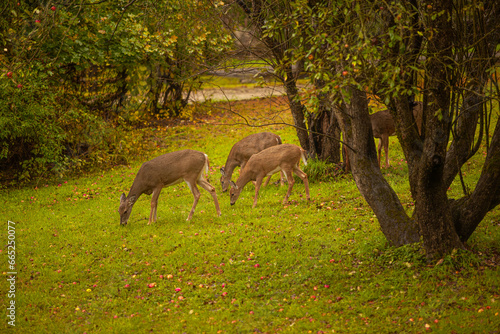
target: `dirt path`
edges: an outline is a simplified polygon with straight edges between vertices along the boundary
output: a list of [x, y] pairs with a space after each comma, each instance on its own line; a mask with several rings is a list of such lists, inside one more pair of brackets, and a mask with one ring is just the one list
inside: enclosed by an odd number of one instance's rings
[[189, 103], [196, 102], [203, 102], [208, 100], [217, 101], [242, 100], [247, 100], [257, 98], [280, 96], [285, 94], [283, 86], [263, 87], [246, 87], [233, 88], [205, 89], [190, 94]]

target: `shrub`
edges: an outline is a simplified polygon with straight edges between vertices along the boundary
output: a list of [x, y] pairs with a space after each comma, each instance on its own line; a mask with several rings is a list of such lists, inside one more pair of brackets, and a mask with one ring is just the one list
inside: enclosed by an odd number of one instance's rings
[[304, 167], [304, 171], [308, 176], [309, 181], [312, 182], [327, 181], [331, 181], [336, 178], [343, 173], [342, 168], [340, 165], [327, 162], [317, 159], [309, 159], [307, 166]]
[[102, 119], [80, 107], [76, 107], [64, 100], [63, 92], [58, 88], [53, 88], [49, 85], [50, 79], [43, 69], [33, 67], [18, 72], [10, 77], [4, 77], [0, 84], [0, 142], [0, 171], [9, 178], [21, 181], [28, 181], [40, 176], [53, 174], [61, 176], [70, 169], [82, 166], [82, 158], [89, 162], [94, 162], [98, 159], [98, 155], [107, 150], [107, 143], [101, 141], [106, 133], [106, 124]]
[[60, 117], [55, 95], [44, 83], [47, 75], [33, 70], [26, 70], [22, 73], [16, 73], [10, 78], [2, 80], [0, 88], [0, 139], [0, 166], [1, 170], [11, 169], [20, 170], [19, 178], [30, 178], [42, 173], [47, 166], [61, 163], [62, 144], [66, 136], [58, 122]]

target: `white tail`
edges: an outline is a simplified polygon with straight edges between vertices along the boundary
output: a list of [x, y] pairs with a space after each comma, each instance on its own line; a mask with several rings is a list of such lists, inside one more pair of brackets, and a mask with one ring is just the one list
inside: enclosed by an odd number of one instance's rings
[[305, 155], [305, 151], [301, 149], [301, 158], [305, 166], [307, 166], [307, 160]]
[[[236, 167], [241, 166], [241, 171], [243, 169], [252, 155], [258, 153], [267, 148], [282, 144], [281, 138], [277, 135], [270, 132], [263, 132], [250, 135], [242, 139], [233, 146], [228, 156], [225, 166], [220, 169], [222, 175], [220, 179], [223, 192], [227, 191], [233, 172]], [[267, 180], [265, 185], [267, 185], [270, 179], [270, 176]]]
[[206, 190], [212, 195], [218, 215], [221, 214], [216, 194], [215, 188], [206, 181], [203, 172], [208, 173], [209, 163], [207, 155], [202, 152], [191, 150], [184, 150], [165, 154], [143, 163], [136, 176], [128, 195], [122, 194], [120, 200], [119, 212], [120, 214], [120, 224], [126, 225], [130, 216], [133, 205], [142, 194], [152, 195], [151, 204], [151, 210], [148, 224], [156, 220], [157, 205], [159, 196], [162, 188], [177, 184], [184, 180], [188, 185], [194, 197], [194, 202], [187, 220], [191, 219], [195, 210], [196, 206], [201, 195], [197, 187], [197, 184]]
[[256, 206], [259, 190], [263, 180], [267, 176], [282, 171], [286, 176], [288, 183], [288, 191], [282, 203], [286, 203], [290, 195], [294, 184], [293, 171], [304, 181], [306, 195], [308, 200], [310, 199], [307, 175], [299, 167], [299, 163], [301, 159], [306, 163], [305, 151], [296, 145], [288, 144], [284, 144], [268, 148], [252, 156], [248, 161], [242, 170], [236, 183], [231, 182], [232, 186], [230, 192], [230, 204], [234, 205], [240, 194], [244, 186], [251, 181], [256, 181], [253, 207]]

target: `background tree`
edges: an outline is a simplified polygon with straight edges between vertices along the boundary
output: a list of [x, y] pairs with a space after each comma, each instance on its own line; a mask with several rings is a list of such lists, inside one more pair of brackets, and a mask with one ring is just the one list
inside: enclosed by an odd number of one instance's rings
[[[304, 46], [304, 40], [297, 32], [293, 6], [290, 1], [252, 1], [238, 0], [236, 2], [243, 12], [249, 27], [244, 29], [250, 32], [256, 30], [255, 38], [261, 41], [265, 46], [266, 52], [254, 55], [269, 63], [277, 80], [283, 83], [300, 144], [311, 156], [329, 162], [336, 163], [340, 162], [340, 127], [329, 103], [327, 94], [314, 94], [309, 106], [305, 104], [299, 93], [297, 82], [299, 76], [303, 71], [304, 54], [299, 52]], [[315, 91], [321, 92], [323, 85], [321, 80], [311, 79], [312, 84], [316, 87]], [[236, 21], [236, 24], [245, 24], [241, 21]]]

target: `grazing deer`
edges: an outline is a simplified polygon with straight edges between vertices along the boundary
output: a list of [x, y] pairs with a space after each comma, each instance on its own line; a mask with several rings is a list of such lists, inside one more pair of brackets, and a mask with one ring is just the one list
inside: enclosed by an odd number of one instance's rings
[[[233, 172], [236, 167], [241, 166], [242, 171], [245, 165], [252, 155], [272, 146], [278, 145], [282, 144], [281, 138], [277, 135], [270, 132], [263, 132], [250, 135], [237, 142], [231, 149], [224, 167], [220, 169], [222, 175], [220, 179], [223, 192], [227, 191]], [[271, 177], [270, 175], [265, 184], [266, 187]], [[283, 185], [283, 176], [280, 181]]]
[[119, 212], [120, 216], [120, 224], [126, 225], [131, 213], [132, 208], [139, 197], [143, 194], [152, 194], [150, 215], [148, 225], [152, 222], [156, 221], [157, 215], [156, 215], [158, 199], [162, 188], [178, 184], [184, 180], [188, 185], [194, 197], [194, 202], [187, 220], [191, 219], [200, 196], [200, 192], [197, 187], [197, 184], [209, 192], [212, 196], [215, 203], [217, 213], [220, 217], [221, 212], [217, 198], [215, 188], [206, 181], [202, 172], [208, 173], [208, 169], [209, 165], [208, 156], [202, 152], [188, 149], [164, 154], [142, 164], [136, 176], [127, 197], [122, 193], [120, 200]]
[[[389, 136], [395, 135], [395, 126], [393, 118], [388, 110], [383, 110], [370, 115], [370, 119], [372, 127], [373, 135], [375, 138], [379, 138], [378, 153], [378, 162], [380, 167], [381, 154], [383, 146], [385, 153], [385, 163], [386, 167], [389, 167], [388, 149], [389, 141]], [[422, 121], [423, 113], [423, 102], [415, 102], [413, 105], [413, 113], [414, 117], [418, 130], [419, 134], [421, 134]]]
[[370, 119], [374, 138], [379, 138], [378, 151], [378, 163], [380, 168], [380, 164], [382, 147], [384, 148], [385, 152], [386, 167], [389, 167], [388, 150], [389, 140], [389, 136], [395, 135], [395, 126], [393, 118], [388, 110], [383, 110], [370, 115]]
[[256, 181], [255, 190], [255, 195], [253, 205], [254, 208], [257, 202], [258, 194], [261, 185], [264, 178], [273, 174], [279, 171], [283, 171], [288, 182], [288, 191], [282, 203], [286, 203], [290, 195], [294, 184], [293, 171], [304, 181], [306, 195], [308, 200], [310, 199], [307, 175], [299, 167], [300, 158], [306, 166], [307, 164], [305, 151], [296, 145], [288, 144], [273, 146], [251, 156], [245, 166], [241, 171], [240, 175], [236, 183], [231, 181], [230, 198], [230, 204], [234, 205], [238, 198], [244, 186], [251, 181]]

